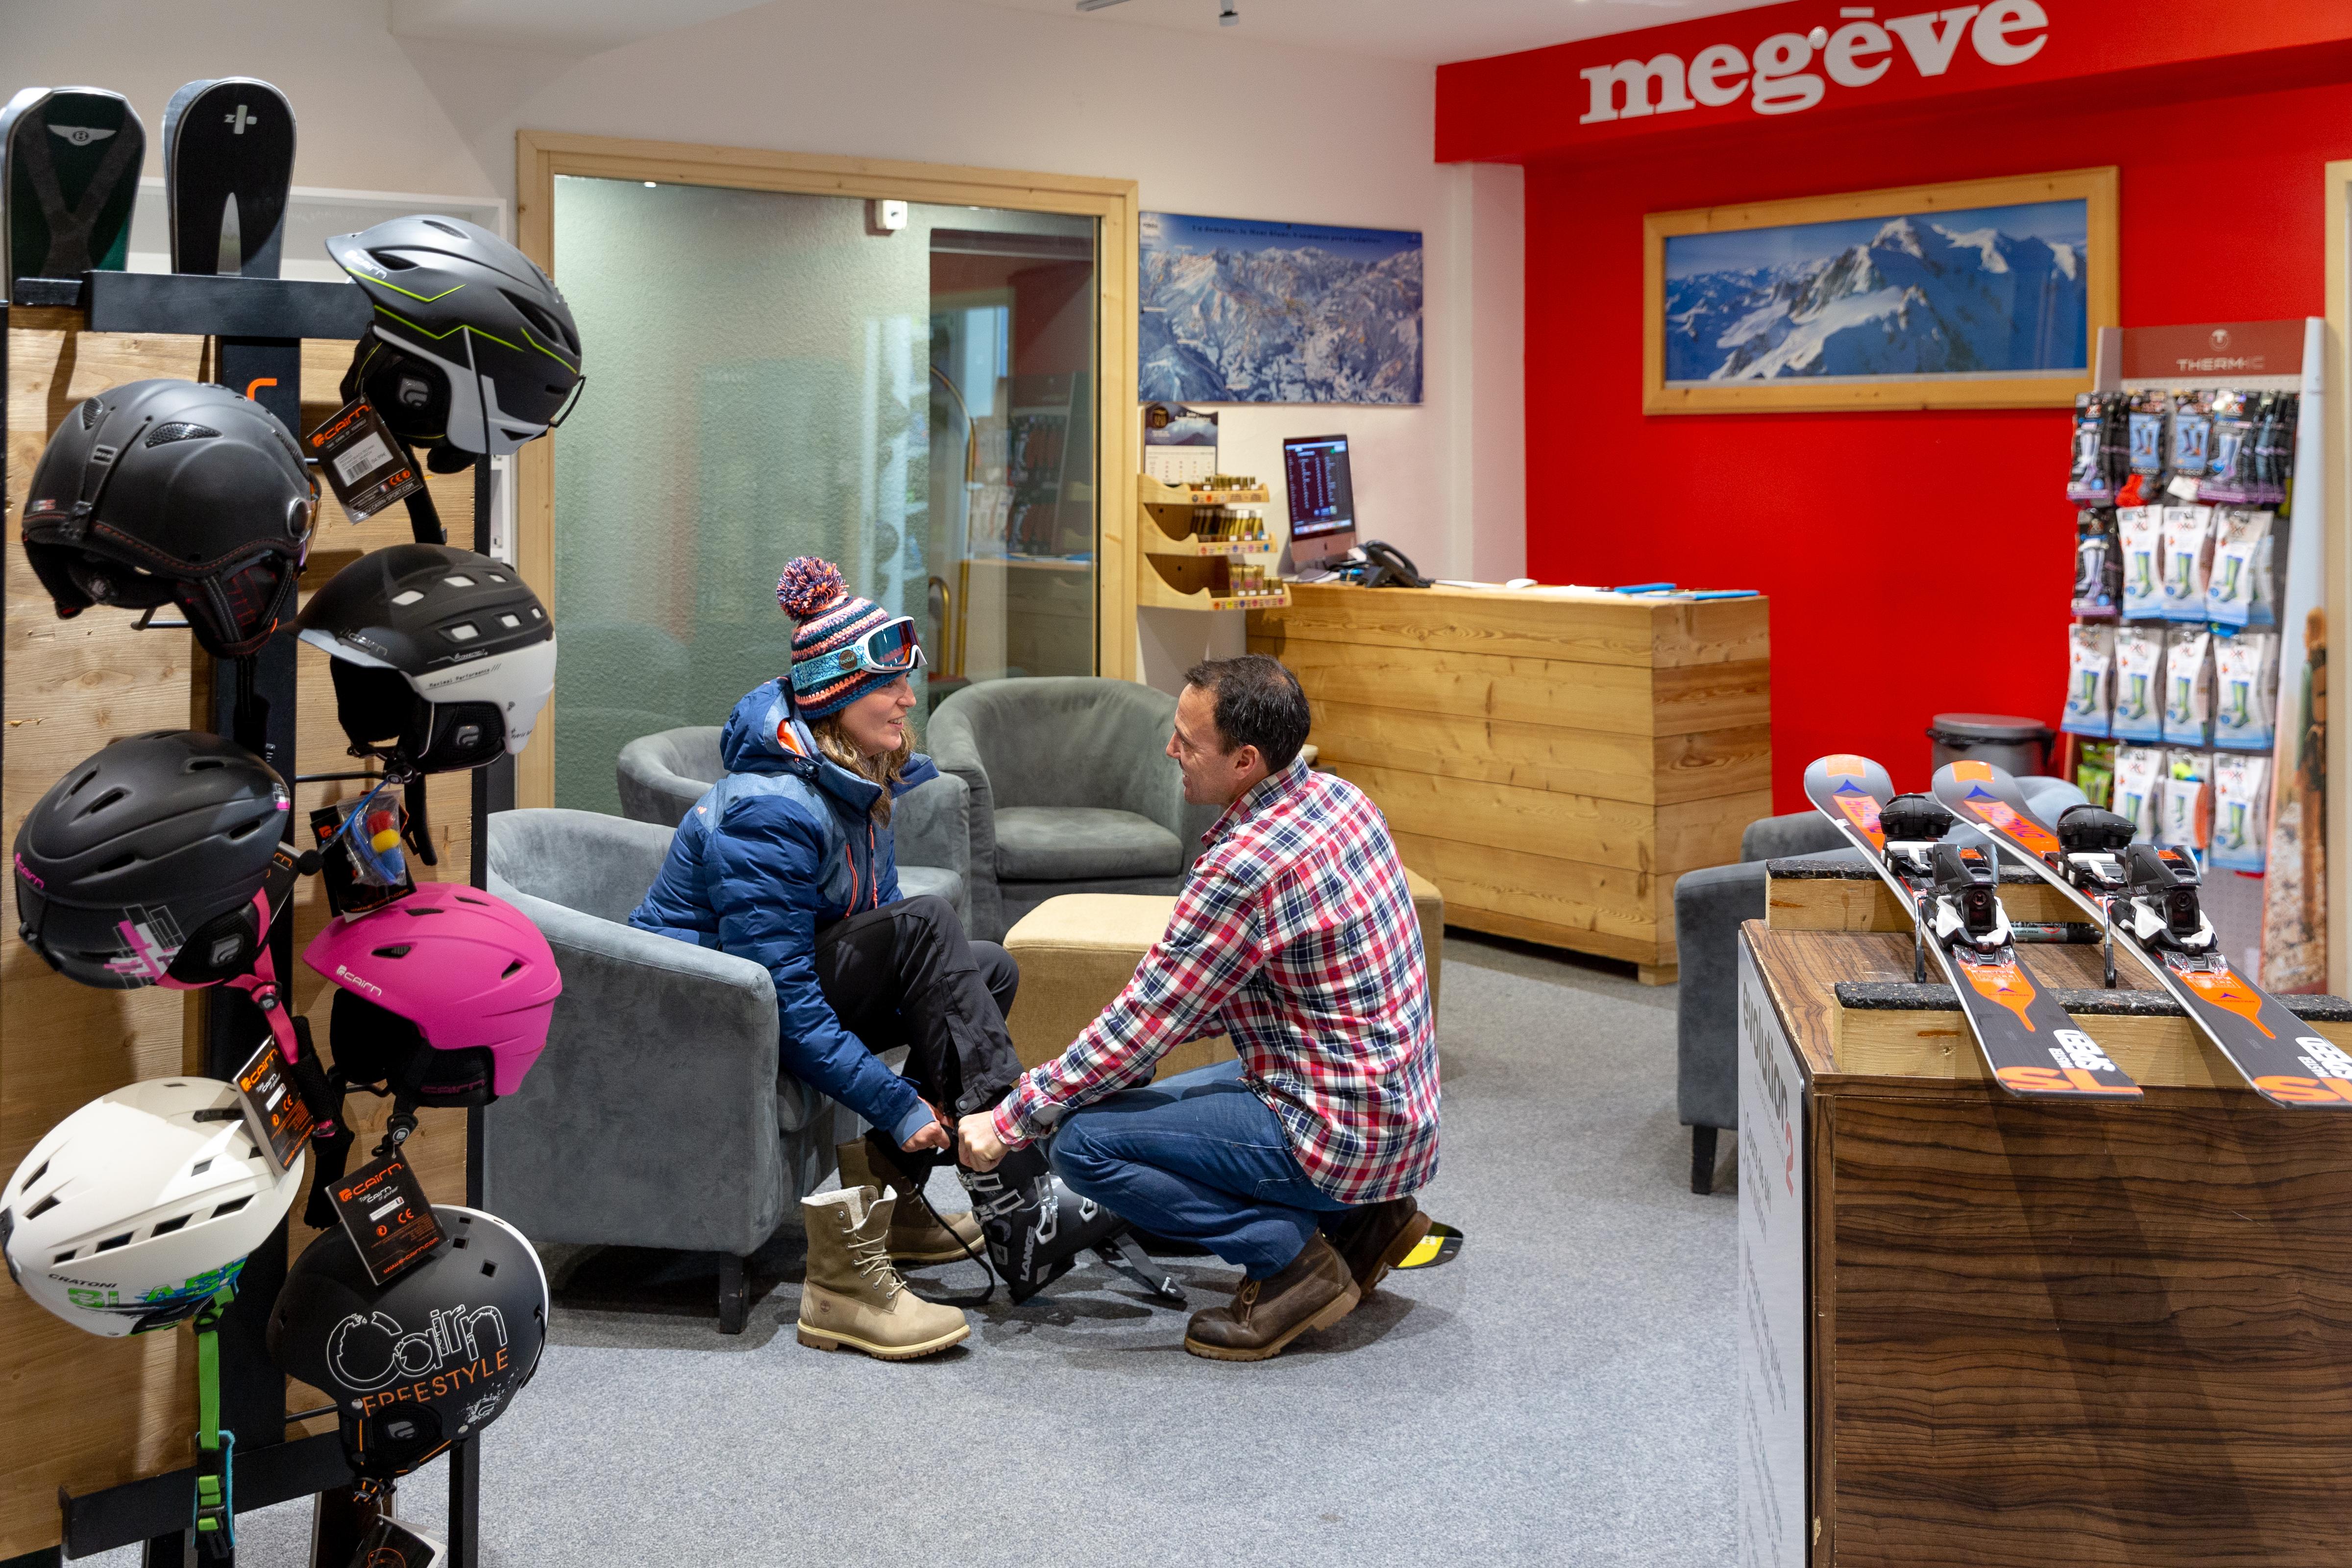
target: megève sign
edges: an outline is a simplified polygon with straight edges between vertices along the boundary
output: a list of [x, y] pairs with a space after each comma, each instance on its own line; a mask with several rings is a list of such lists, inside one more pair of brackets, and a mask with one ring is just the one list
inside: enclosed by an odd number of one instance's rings
[[1747, 50], [1727, 42], [1698, 49], [1688, 60], [1672, 51], [1580, 71], [1589, 89], [1589, 104], [1578, 123], [1592, 124], [1730, 106], [1745, 96], [1755, 113], [1783, 116], [1820, 105], [1832, 87], [1861, 89], [1876, 83], [1901, 62], [1923, 79], [1944, 76], [1964, 46], [1990, 67], [2016, 67], [2034, 58], [2049, 43], [2048, 17], [2039, 0], [1996, 0], [1989, 5], [1959, 5], [1879, 18], [1874, 6], [1842, 6], [1838, 27], [1774, 33]]

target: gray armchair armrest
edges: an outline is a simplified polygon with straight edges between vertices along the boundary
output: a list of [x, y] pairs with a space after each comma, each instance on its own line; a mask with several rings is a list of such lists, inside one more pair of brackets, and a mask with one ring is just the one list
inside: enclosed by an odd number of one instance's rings
[[1738, 1126], [1738, 930], [1740, 922], [1766, 916], [1766, 867], [1758, 861], [1686, 871], [1675, 889], [1675, 940], [1679, 963], [1677, 1031], [1677, 1097], [1680, 1121], [1685, 1125], [1729, 1129]]
[[971, 868], [971, 787], [962, 776], [942, 771], [940, 776], [915, 788], [894, 803], [892, 826], [898, 864], [940, 868], [954, 871], [969, 883]]
[[[1825, 853], [1849, 847], [1841, 830], [1817, 811], [1810, 810], [1759, 819], [1748, 825], [1741, 837], [1741, 862], [1755, 862]], [[1762, 918], [1760, 899], [1755, 915], [1748, 918]]]
[[[565, 984], [554, 1010], [548, 1046], [520, 1089], [488, 1110], [485, 1171], [488, 1204], [539, 1242], [590, 1242], [751, 1254], [770, 1237], [782, 1216], [786, 1196], [780, 1149], [778, 1025], [772, 979], [757, 963], [580, 913], [530, 896], [493, 877], [491, 889], [530, 917], [548, 938]], [[797, 1098], [812, 1110], [823, 1100], [806, 1092]]]
[[963, 868], [971, 914], [968, 923], [970, 936], [984, 940], [1000, 940], [1005, 929], [997, 873], [993, 791], [966, 712], [951, 699], [933, 713], [926, 739], [934, 762], [942, 773], [965, 784], [969, 845]]

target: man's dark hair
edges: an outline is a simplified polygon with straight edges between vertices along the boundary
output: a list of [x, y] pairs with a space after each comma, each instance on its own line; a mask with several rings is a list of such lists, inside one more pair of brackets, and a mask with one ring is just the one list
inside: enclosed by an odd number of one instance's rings
[[1310, 731], [1310, 708], [1295, 674], [1276, 660], [1265, 655], [1250, 654], [1231, 658], [1203, 660], [1186, 671], [1186, 684], [1209, 691], [1213, 696], [1213, 720], [1224, 750], [1229, 752], [1249, 744], [1257, 748], [1270, 773], [1281, 773], [1298, 754]]

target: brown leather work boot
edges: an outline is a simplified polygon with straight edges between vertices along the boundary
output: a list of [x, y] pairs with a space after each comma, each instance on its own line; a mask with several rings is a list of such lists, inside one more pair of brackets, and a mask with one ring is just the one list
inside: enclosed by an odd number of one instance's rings
[[1203, 1310], [1191, 1319], [1183, 1348], [1197, 1356], [1227, 1361], [1257, 1361], [1273, 1357], [1300, 1334], [1330, 1327], [1355, 1308], [1360, 1294], [1346, 1265], [1318, 1231], [1292, 1262], [1276, 1275], [1263, 1280], [1244, 1279], [1229, 1307]]
[[1415, 1198], [1407, 1196], [1358, 1207], [1336, 1222], [1326, 1233], [1345, 1263], [1362, 1295], [1370, 1295], [1388, 1271], [1401, 1263], [1427, 1234], [1433, 1223], [1429, 1215], [1419, 1211]]
[[882, 1141], [869, 1136], [836, 1146], [843, 1188], [863, 1185], [896, 1190], [898, 1197], [885, 1245], [890, 1258], [899, 1264], [929, 1264], [986, 1258], [980, 1222], [967, 1211], [934, 1216], [923, 1194], [925, 1170], [896, 1150], [878, 1146]]

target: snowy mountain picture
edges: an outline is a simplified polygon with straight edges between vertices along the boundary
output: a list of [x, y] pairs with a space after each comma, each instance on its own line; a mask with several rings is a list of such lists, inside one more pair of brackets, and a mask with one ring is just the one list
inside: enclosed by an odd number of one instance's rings
[[1801, 378], [1831, 381], [2080, 376], [2088, 365], [2087, 202], [2073, 200], [1670, 237], [1664, 242], [1664, 380], [1669, 386], [1720, 385]]
[[1422, 237], [1419, 233], [1146, 213], [1140, 222], [1139, 395], [1143, 401], [1416, 404], [1422, 397]]

